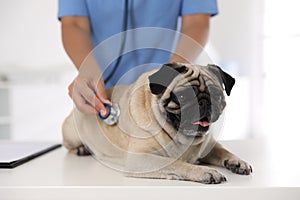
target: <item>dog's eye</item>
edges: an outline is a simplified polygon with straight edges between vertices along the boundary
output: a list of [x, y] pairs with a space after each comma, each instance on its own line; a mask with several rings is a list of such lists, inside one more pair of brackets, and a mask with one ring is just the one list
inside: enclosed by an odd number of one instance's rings
[[180, 94], [178, 98], [180, 102], [184, 101], [185, 99], [185, 97], [182, 93], [181, 96]]
[[194, 90], [192, 88], [188, 88], [186, 89], [181, 91], [177, 93], [176, 94], [176, 95], [178, 102], [184, 103], [191, 100], [196, 99], [197, 97]]

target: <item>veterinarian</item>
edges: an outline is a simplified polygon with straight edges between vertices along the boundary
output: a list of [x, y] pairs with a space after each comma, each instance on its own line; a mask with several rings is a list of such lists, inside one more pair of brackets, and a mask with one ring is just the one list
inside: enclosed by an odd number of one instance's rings
[[[187, 62], [186, 58], [181, 56], [160, 50], [154, 49], [146, 49], [139, 51], [133, 51], [119, 58], [110, 65], [111, 69], [102, 74], [101, 69], [103, 70], [96, 60], [101, 58], [89, 59], [88, 67], [81, 71], [81, 66], [88, 54], [99, 44], [114, 35], [130, 29], [149, 27], [154, 27], [167, 29], [176, 31], [177, 30], [193, 39], [201, 46], [204, 47], [208, 39], [210, 18], [218, 13], [216, 0], [59, 0], [59, 6], [58, 17], [61, 21], [62, 37], [63, 45], [66, 52], [78, 70], [78, 75], [69, 86], [69, 94], [72, 98], [77, 108], [82, 112], [89, 114], [97, 114], [99, 111], [103, 117], [107, 112], [103, 103], [110, 103], [104, 90], [117, 84], [119, 79], [126, 73], [137, 66], [146, 66], [138, 73], [132, 74], [128, 82], [132, 82], [142, 73], [153, 69], [145, 64], [149, 63]], [[196, 57], [201, 51], [201, 49], [190, 49], [185, 46], [184, 40], [179, 40], [176, 49], [187, 48], [188, 52], [197, 52], [197, 55], [190, 55]], [[111, 47], [114, 49], [124, 49], [126, 42], [122, 41], [118, 47]], [[161, 42], [158, 39], [152, 38], [153, 43]]]

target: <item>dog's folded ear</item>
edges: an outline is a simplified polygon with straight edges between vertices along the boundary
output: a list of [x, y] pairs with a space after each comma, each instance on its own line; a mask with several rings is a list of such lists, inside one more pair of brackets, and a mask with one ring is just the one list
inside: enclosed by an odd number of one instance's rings
[[235, 79], [230, 75], [222, 70], [219, 66], [211, 64], [209, 64], [208, 67], [218, 78], [225, 87], [225, 91], [228, 96], [230, 96], [231, 91], [235, 83]]
[[149, 76], [149, 84], [151, 92], [152, 93], [156, 95], [161, 94], [165, 91], [168, 86], [172, 81], [178, 74], [186, 72], [187, 70], [186, 66], [177, 64], [178, 63], [167, 63], [169, 64], [164, 64], [158, 71], [153, 74]]

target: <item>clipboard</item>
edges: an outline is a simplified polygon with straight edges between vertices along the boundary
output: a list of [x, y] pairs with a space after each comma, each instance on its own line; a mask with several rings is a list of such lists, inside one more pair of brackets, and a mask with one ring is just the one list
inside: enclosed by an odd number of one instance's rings
[[56, 143], [42, 142], [24, 142], [4, 141], [0, 141], [0, 168], [14, 168], [37, 157], [57, 148], [61, 147], [61, 144]]

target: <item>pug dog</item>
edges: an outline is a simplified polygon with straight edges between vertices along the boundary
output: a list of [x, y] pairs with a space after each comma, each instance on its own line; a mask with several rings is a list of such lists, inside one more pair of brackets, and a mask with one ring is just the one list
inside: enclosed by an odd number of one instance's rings
[[92, 154], [96, 156], [101, 156], [101, 160], [106, 160], [106, 162], [117, 163], [123, 167], [121, 171], [126, 175], [131, 177], [165, 179], [186, 180], [209, 184], [216, 184], [226, 181], [226, 177], [216, 170], [206, 165], [208, 164], [223, 167], [237, 174], [249, 175], [252, 171], [252, 167], [247, 163], [230, 152], [214, 139], [211, 127], [219, 121], [226, 105], [224, 91], [229, 96], [236, 80], [216, 65], [199, 66], [195, 64], [169, 63], [164, 65], [159, 69], [141, 75], [136, 82], [128, 86], [116, 86], [107, 91], [108, 95], [112, 102], [118, 103], [121, 111], [118, 123], [111, 127], [95, 116], [83, 114], [75, 108], [63, 123], [63, 143], [67, 149], [80, 155]]

